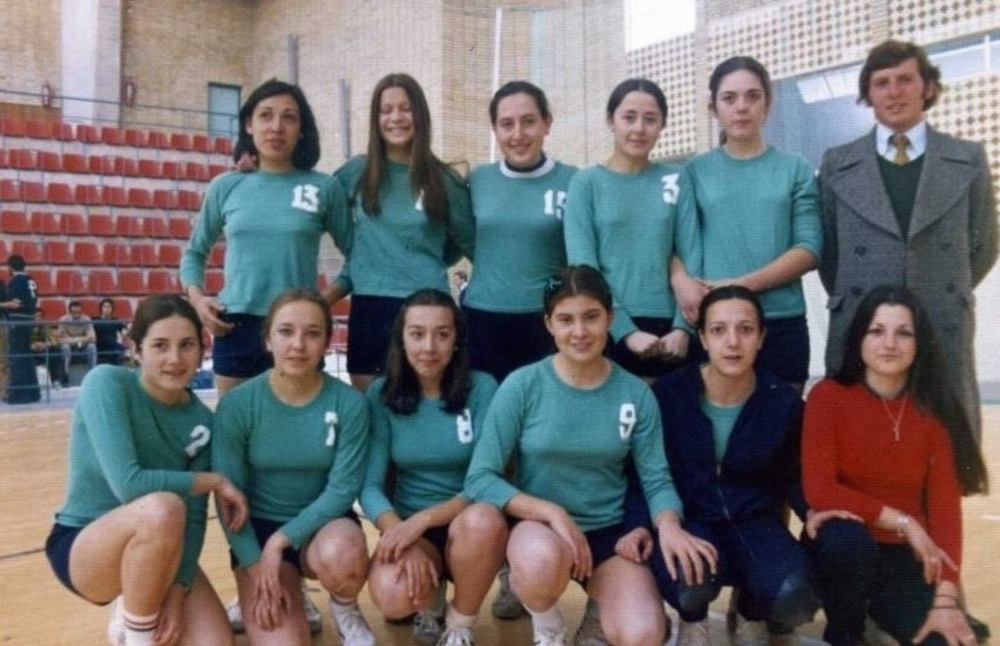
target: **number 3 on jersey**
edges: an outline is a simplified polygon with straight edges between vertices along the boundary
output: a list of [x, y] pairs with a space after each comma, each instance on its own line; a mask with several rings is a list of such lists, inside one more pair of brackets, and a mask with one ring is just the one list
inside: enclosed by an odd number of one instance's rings
[[637, 420], [635, 405], [632, 403], [625, 403], [620, 406], [619, 425], [619, 433], [622, 440], [627, 441], [630, 437], [635, 427]]
[[469, 409], [465, 408], [462, 413], [456, 416], [456, 427], [457, 437], [460, 443], [465, 444], [472, 442], [474, 433], [471, 417], [471, 413]]
[[554, 215], [557, 220], [562, 220], [567, 193], [564, 191], [557, 191], [553, 189], [548, 189], [544, 195], [544, 215]]
[[662, 175], [661, 180], [663, 188], [663, 197], [664, 203], [671, 204], [677, 204], [679, 192], [679, 174]]
[[318, 196], [319, 188], [311, 184], [306, 184], [302, 185], [298, 185], [293, 188], [293, 194], [292, 207], [312, 213], [317, 213], [319, 208], [319, 201]]

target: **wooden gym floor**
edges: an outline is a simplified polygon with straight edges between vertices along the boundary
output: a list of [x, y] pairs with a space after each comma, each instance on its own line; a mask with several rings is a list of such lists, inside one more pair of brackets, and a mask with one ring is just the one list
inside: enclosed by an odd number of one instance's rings
[[[0, 606], [0, 644], [16, 646], [105, 644], [107, 610], [84, 603], [61, 587], [49, 569], [42, 549], [55, 510], [63, 500], [71, 392], [55, 392], [51, 404], [17, 407], [0, 405]], [[969, 606], [976, 616], [989, 623], [994, 631], [1000, 630], [1000, 586], [995, 581], [1000, 564], [1000, 404], [985, 407], [984, 451], [994, 479], [994, 494], [965, 499], [965, 560], [963, 571]], [[234, 596], [235, 585], [229, 571], [224, 537], [216, 522], [211, 520], [201, 563], [225, 603]], [[490, 593], [475, 627], [479, 646], [531, 644], [530, 620], [507, 622], [493, 619], [489, 611]], [[409, 626], [392, 626], [384, 622], [363, 591], [361, 603], [380, 644], [411, 644]], [[582, 612], [584, 597], [580, 589], [573, 584], [560, 603], [572, 636]], [[713, 605], [713, 643], [728, 644], [720, 617], [727, 604], [724, 596]], [[804, 642], [816, 644], [823, 628], [820, 620], [798, 630]], [[313, 640], [315, 645], [340, 643], [326, 618], [323, 632]], [[313, 582], [312, 595], [327, 616], [327, 611], [318, 587]], [[370, 546], [375, 538], [370, 525], [366, 523]], [[247, 644], [241, 637], [237, 644]]]

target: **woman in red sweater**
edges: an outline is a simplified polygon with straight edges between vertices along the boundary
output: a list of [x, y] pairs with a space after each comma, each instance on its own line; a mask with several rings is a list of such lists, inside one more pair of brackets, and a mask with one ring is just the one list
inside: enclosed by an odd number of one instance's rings
[[809, 518], [805, 542], [817, 565], [828, 623], [823, 639], [835, 646], [861, 644], [866, 613], [902, 645], [918, 642], [970, 646], [977, 641], [959, 601], [959, 575], [962, 541], [961, 496], [987, 491], [987, 473], [970, 425], [944, 373], [926, 313], [910, 290], [887, 285], [872, 291], [862, 302], [848, 331], [841, 372], [817, 385], [809, 395], [805, 413], [802, 468], [806, 499], [813, 510], [841, 510], [861, 520]]

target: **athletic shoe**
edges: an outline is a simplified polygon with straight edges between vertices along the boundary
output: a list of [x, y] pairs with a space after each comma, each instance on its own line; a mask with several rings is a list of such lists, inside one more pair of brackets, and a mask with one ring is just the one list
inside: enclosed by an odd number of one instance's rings
[[734, 587], [726, 617], [726, 624], [732, 646], [769, 646], [769, 636], [765, 621], [749, 621], [738, 612], [738, 601], [739, 589]]
[[437, 642], [437, 646], [474, 646], [473, 633], [471, 628], [462, 626], [448, 626]]
[[331, 598], [331, 618], [337, 629], [342, 646], [376, 646], [376, 640], [361, 611], [356, 603], [346, 608], [342, 606], [334, 613], [333, 602]]
[[124, 646], [126, 637], [125, 632], [125, 623], [124, 621], [123, 608], [119, 597], [112, 602], [110, 610], [111, 612], [107, 629], [108, 646]]
[[565, 627], [557, 628], [534, 628], [533, 633], [533, 646], [565, 646], [566, 642]]
[[323, 627], [323, 617], [319, 609], [312, 599], [304, 585], [303, 584], [304, 610], [310, 633], [314, 635], [320, 633]]
[[510, 568], [506, 562], [500, 570], [498, 574], [500, 585], [497, 595], [492, 604], [492, 613], [494, 617], [498, 619], [509, 620], [517, 619], [525, 615], [527, 611], [524, 606], [511, 590], [509, 579]]
[[432, 646], [438, 643], [443, 636], [444, 628], [444, 616], [436, 613], [432, 610], [423, 610], [416, 613], [413, 620], [413, 641], [422, 646]]
[[243, 619], [242, 612], [238, 597], [230, 602], [226, 607], [226, 612], [229, 623], [234, 633], [241, 634], [245, 633], [245, 625]]
[[710, 631], [709, 622], [707, 618], [703, 620], [695, 622], [681, 621], [678, 634], [677, 646], [711, 646]]
[[574, 638], [574, 646], [610, 646], [603, 632], [600, 622], [597, 604], [592, 600], [588, 598], [584, 614]]

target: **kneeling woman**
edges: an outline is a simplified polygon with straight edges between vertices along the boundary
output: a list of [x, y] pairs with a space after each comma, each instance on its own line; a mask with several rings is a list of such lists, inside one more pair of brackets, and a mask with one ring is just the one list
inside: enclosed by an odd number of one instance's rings
[[327, 304], [315, 291], [294, 289], [281, 294], [271, 306], [264, 322], [265, 346], [273, 356], [275, 367], [230, 391], [220, 402], [216, 413], [217, 438], [212, 451], [213, 464], [247, 493], [251, 521], [239, 531], [227, 531], [246, 630], [251, 644], [311, 644], [310, 632], [304, 613], [300, 576], [317, 579], [330, 596], [331, 616], [346, 646], [371, 646], [376, 642], [357, 606], [356, 597], [365, 583], [368, 561], [364, 535], [350, 507], [360, 491], [368, 445], [368, 415], [364, 396], [319, 370], [333, 330]]
[[[502, 561], [507, 538], [507, 523], [487, 505], [473, 505], [460, 495], [475, 445], [479, 440], [486, 412], [497, 386], [489, 374], [470, 371], [464, 319], [450, 294], [426, 288], [411, 295], [404, 302], [391, 334], [386, 362], [386, 376], [375, 380], [368, 390], [372, 422], [372, 441], [361, 504], [381, 533], [369, 575], [369, 591], [375, 603], [390, 620], [417, 613], [413, 636], [418, 643], [458, 646], [473, 644], [472, 628], [476, 614]], [[446, 577], [454, 580], [454, 598], [448, 607], [444, 635], [440, 626]]]
[[[507, 549], [512, 589], [532, 614], [536, 645], [565, 644], [565, 628], [556, 604], [571, 579], [579, 581], [598, 606], [600, 619], [609, 642], [620, 645], [663, 643], [667, 626], [650, 568], [615, 555], [615, 544], [624, 533], [625, 462], [634, 460], [652, 514], [660, 530], [661, 548], [688, 565], [715, 557], [711, 546], [681, 530], [679, 519], [680, 503], [672, 484], [663, 451], [660, 418], [651, 392], [644, 383], [603, 356], [613, 313], [610, 289], [598, 271], [588, 266], [574, 266], [549, 280], [544, 297], [545, 322], [558, 350], [555, 355], [515, 371], [501, 385], [487, 415], [483, 435], [475, 450], [466, 483], [466, 493], [474, 500], [488, 502], [519, 520], [512, 530]], [[516, 485], [504, 480], [504, 467], [513, 456], [517, 463]]]
[[[799, 450], [803, 404], [796, 391], [783, 380], [766, 371], [753, 369], [765, 336], [763, 309], [757, 295], [742, 286], [724, 286], [710, 291], [700, 303], [698, 322], [699, 338], [709, 357], [705, 364], [692, 364], [659, 379], [652, 387], [662, 414], [666, 455], [683, 506], [685, 530], [711, 543], [718, 553], [715, 575], [699, 585], [671, 574], [659, 554], [653, 555], [652, 566], [663, 596], [681, 614], [680, 643], [710, 645], [707, 616], [709, 605], [725, 584], [739, 588], [739, 612], [749, 620], [768, 620], [772, 635], [790, 633], [793, 627], [810, 621], [819, 604], [810, 579], [808, 559], [787, 527], [783, 516], [786, 503], [803, 518], [805, 510], [800, 478]], [[632, 541], [619, 553], [638, 559], [648, 534], [641, 541]]]
[[912, 293], [902, 287], [888, 286], [872, 290], [862, 301], [848, 330], [840, 373], [813, 388], [806, 406], [802, 453], [805, 494], [813, 508], [848, 510], [862, 521], [812, 519], [807, 525], [808, 546], [820, 572], [823, 602], [828, 621], [823, 639], [834, 646], [861, 644], [866, 613], [899, 643], [971, 645], [977, 642], [958, 598], [962, 540], [961, 496], [987, 491], [987, 473], [969, 422], [947, 379], [925, 311]]
[[[45, 546], [47, 555], [58, 578], [69, 590], [96, 604], [107, 604], [120, 595], [118, 611], [124, 618], [124, 644], [234, 644], [223, 607], [198, 563], [205, 531], [208, 492], [214, 492], [227, 527], [237, 530], [247, 517], [246, 499], [225, 477], [209, 471], [212, 413], [187, 387], [202, 359], [202, 325], [193, 307], [177, 295], [153, 295], [140, 303], [129, 334], [140, 366], [138, 373], [116, 366], [99, 366], [86, 375], [74, 413], [69, 449], [68, 494]], [[120, 634], [114, 629], [109, 636], [119, 644]]]

